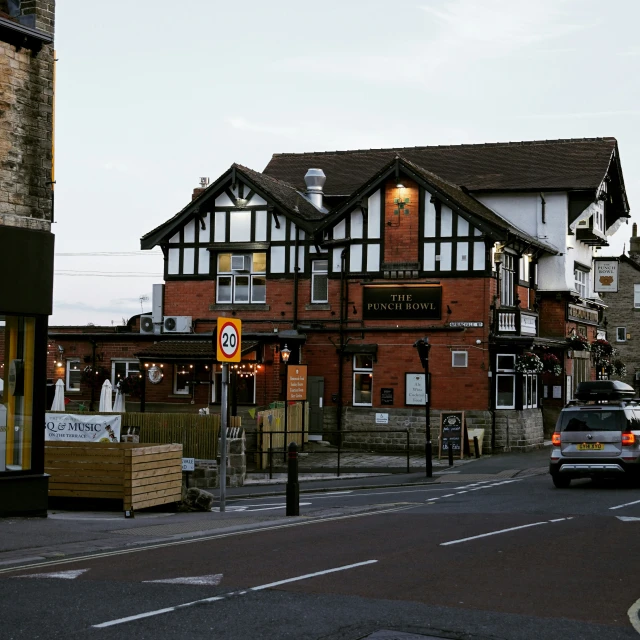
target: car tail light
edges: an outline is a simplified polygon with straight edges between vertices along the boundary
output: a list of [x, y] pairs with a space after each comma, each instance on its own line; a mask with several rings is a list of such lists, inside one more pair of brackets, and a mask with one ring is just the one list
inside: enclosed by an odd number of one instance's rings
[[558, 432], [554, 432], [552, 436], [552, 444], [555, 446], [560, 446], [561, 444], [561, 434]]
[[623, 433], [622, 436], [622, 445], [625, 446], [632, 446], [636, 443], [636, 439], [635, 434], [631, 433]]

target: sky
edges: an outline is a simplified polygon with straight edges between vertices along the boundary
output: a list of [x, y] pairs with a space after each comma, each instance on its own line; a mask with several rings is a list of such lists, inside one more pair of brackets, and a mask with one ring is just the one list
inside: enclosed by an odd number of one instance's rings
[[[611, 136], [617, 137], [633, 222], [640, 203], [640, 47], [637, 36], [640, 8], [638, 0], [363, 0], [325, 0], [321, 3], [295, 0], [244, 0], [230, 3], [219, 0], [112, 0], [107, 4], [77, 0], [58, 0], [56, 9], [55, 218], [56, 249], [53, 315], [49, 325], [119, 325], [137, 313], [150, 311], [152, 284], [162, 282], [163, 265], [160, 251], [140, 252], [140, 238], [188, 204], [201, 176], [213, 181], [235, 161], [261, 172], [273, 153]], [[631, 233], [631, 223], [618, 231], [601, 255], [620, 255]]]

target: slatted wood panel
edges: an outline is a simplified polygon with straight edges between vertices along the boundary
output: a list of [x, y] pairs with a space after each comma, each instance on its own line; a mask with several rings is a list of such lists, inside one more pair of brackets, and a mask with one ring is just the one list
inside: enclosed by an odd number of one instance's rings
[[[196, 414], [173, 413], [143, 413], [122, 413], [122, 433], [126, 433], [126, 427], [134, 427], [139, 428], [140, 442], [164, 444], [179, 443], [183, 445], [183, 457], [192, 457], [200, 459], [215, 460], [217, 456], [217, 447], [220, 425], [220, 414], [211, 414], [203, 416]], [[230, 426], [241, 426], [240, 417], [230, 417]], [[100, 412], [73, 412], [79, 415], [100, 415]]]
[[[258, 448], [262, 453], [257, 454], [257, 463], [259, 468], [266, 469], [269, 465], [269, 459], [268, 452], [270, 445], [274, 451], [284, 451], [284, 407], [258, 412], [257, 420], [258, 430]], [[304, 403], [304, 419], [305, 430], [304, 438], [302, 432], [303, 403], [288, 404], [287, 427], [287, 445], [295, 441], [300, 447], [303, 442], [308, 442], [308, 426], [309, 422], [308, 403]]]
[[51, 442], [45, 444], [45, 472], [49, 474], [49, 495], [58, 497], [107, 498], [123, 500], [124, 510], [132, 510], [179, 501], [181, 497], [182, 473], [182, 444], [155, 445], [127, 443], [93, 443], [89, 445], [79, 442]]

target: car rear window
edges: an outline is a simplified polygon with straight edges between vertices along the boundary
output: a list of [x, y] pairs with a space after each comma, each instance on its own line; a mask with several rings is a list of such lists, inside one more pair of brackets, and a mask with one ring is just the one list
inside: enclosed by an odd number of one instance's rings
[[559, 424], [559, 431], [623, 431], [626, 424], [624, 411], [618, 410], [608, 410], [596, 409], [598, 410], [567, 411], [561, 413]]

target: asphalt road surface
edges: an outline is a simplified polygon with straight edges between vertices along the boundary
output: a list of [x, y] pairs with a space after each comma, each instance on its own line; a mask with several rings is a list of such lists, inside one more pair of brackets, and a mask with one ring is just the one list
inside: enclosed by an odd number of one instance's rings
[[[640, 597], [640, 489], [613, 483], [597, 486], [587, 480], [573, 483], [567, 491], [554, 489], [548, 475], [501, 480], [447, 482], [439, 485], [331, 492], [301, 495], [301, 516], [281, 526], [83, 558], [0, 572], [0, 638], [174, 638], [374, 640], [417, 640], [424, 637], [479, 639], [630, 639], [639, 637], [638, 601]], [[228, 510], [284, 514], [283, 496], [228, 500]]]

